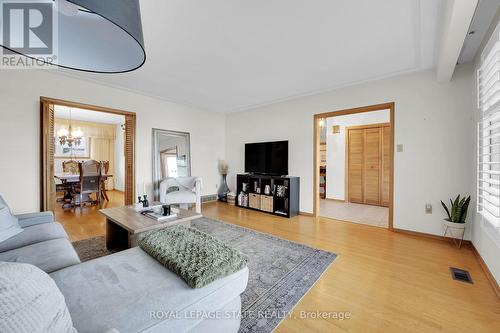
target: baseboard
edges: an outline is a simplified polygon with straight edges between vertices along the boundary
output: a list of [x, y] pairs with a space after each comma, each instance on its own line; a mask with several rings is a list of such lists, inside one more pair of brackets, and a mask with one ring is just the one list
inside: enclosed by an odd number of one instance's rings
[[478, 260], [480, 265], [492, 287], [499, 300], [500, 298], [500, 287], [498, 283], [489, 269], [481, 256], [473, 244], [471, 242], [470, 246], [473, 252]]
[[[454, 238], [449, 237], [445, 237], [437, 235], [425, 233], [414, 231], [402, 229], [393, 228], [393, 231], [398, 233], [416, 236], [431, 239], [443, 241], [450, 241]], [[466, 245], [470, 246], [472, 244], [471, 241], [467, 240], [463, 240], [462, 245]]]
[[314, 215], [311, 213], [299, 211], [299, 215], [307, 216], [311, 217]]
[[346, 203], [346, 201], [345, 200], [337, 199], [329, 198], [325, 198], [321, 200], [334, 201], [332, 202]]

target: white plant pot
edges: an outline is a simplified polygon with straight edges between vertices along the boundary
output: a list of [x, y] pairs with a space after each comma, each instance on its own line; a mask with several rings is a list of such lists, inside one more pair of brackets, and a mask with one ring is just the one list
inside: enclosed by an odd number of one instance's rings
[[467, 223], [459, 223], [451, 222], [447, 220], [444, 220], [445, 227], [446, 226], [450, 228], [457, 229], [463, 230], [464, 229], [465, 229]]

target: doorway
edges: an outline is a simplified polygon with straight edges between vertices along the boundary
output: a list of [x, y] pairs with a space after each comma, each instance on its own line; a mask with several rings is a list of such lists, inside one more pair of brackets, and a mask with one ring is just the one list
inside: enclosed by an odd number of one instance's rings
[[318, 114], [314, 115], [314, 216], [318, 216], [351, 222], [365, 224], [392, 229], [393, 225], [393, 177], [394, 127], [394, 103], [387, 103], [377, 105]]
[[135, 118], [135, 113], [102, 107], [49, 98], [41, 97], [40, 102], [41, 153], [40, 157], [41, 171], [40, 181], [41, 211], [53, 211], [58, 221], [62, 223], [72, 241], [101, 236], [105, 234], [105, 219], [99, 212], [99, 208], [108, 208], [132, 204], [134, 199]]

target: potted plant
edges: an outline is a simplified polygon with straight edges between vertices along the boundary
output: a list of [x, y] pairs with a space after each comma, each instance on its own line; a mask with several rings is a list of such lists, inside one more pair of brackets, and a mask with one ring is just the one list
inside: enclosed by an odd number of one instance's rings
[[454, 200], [450, 199], [451, 205], [449, 209], [442, 200], [441, 203], [446, 212], [448, 216], [445, 220], [445, 225], [448, 227], [458, 229], [465, 229], [468, 208], [470, 201], [470, 196], [466, 198], [460, 198], [460, 194]]

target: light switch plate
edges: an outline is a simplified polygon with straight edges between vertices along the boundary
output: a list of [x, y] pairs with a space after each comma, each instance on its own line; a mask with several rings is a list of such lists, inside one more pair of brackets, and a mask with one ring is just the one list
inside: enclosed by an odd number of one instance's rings
[[397, 152], [403, 152], [403, 144], [397, 144]]
[[430, 204], [426, 204], [425, 207], [425, 213], [428, 214], [432, 214], [432, 205]]

